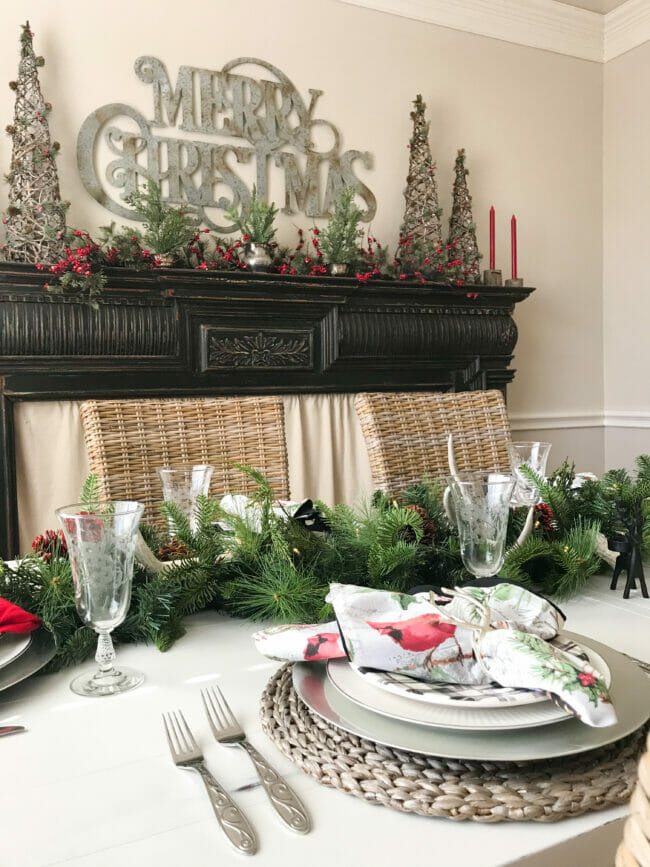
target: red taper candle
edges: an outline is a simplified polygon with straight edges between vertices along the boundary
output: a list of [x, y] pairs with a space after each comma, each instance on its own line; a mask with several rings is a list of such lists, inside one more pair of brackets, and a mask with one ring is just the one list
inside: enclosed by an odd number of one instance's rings
[[512, 214], [511, 223], [511, 275], [513, 279], [517, 279], [517, 230], [516, 217]]
[[495, 270], [495, 211], [494, 206], [491, 206], [490, 211], [489, 223], [490, 229], [490, 243], [489, 266], [490, 270]]

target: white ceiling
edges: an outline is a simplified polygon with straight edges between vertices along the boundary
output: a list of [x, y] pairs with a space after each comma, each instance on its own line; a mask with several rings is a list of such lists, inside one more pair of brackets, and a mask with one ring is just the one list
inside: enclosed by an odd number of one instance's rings
[[626, 0], [559, 0], [557, 1], [566, 5], [570, 5], [600, 13], [605, 13], [609, 12], [623, 4]]

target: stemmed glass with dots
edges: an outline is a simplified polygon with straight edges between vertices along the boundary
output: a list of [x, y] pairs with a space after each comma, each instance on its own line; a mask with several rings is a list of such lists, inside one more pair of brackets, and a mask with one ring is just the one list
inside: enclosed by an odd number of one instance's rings
[[211, 478], [214, 471], [214, 466], [205, 464], [158, 468], [157, 472], [161, 482], [164, 501], [175, 503], [188, 519], [192, 532], [196, 532], [198, 528], [198, 519], [196, 513], [197, 500], [199, 496], [208, 496]]
[[447, 479], [448, 487], [445, 493], [445, 505], [450, 522], [455, 523], [458, 528], [462, 561], [469, 572], [477, 578], [496, 576], [504, 563], [506, 536], [510, 502], [516, 481], [513, 476], [494, 472], [461, 472]]
[[509, 442], [507, 446], [512, 470], [516, 479], [516, 484], [513, 495], [513, 505], [522, 506], [533, 506], [539, 503], [541, 499], [539, 489], [522, 470], [522, 466], [532, 470], [538, 476], [545, 478], [547, 462], [551, 446], [550, 442], [532, 441], [519, 441], [517, 442]]
[[83, 672], [71, 682], [71, 688], [75, 693], [85, 696], [104, 696], [124, 692], [140, 685], [144, 679], [144, 675], [132, 669], [115, 665], [115, 654], [110, 633], [124, 621], [130, 604], [136, 542], [138, 525], [144, 510], [144, 504], [131, 501], [100, 502], [91, 512], [84, 504], [69, 505], [55, 511], [66, 538], [73, 575], [77, 611], [82, 621], [99, 633], [96, 657], [97, 669]]

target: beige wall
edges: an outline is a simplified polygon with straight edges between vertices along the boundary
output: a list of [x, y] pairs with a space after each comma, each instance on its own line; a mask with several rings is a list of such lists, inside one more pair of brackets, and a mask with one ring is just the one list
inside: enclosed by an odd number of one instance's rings
[[611, 61], [604, 68], [604, 268], [603, 273], [605, 388], [604, 394], [605, 412], [624, 421], [629, 427], [607, 427], [605, 460], [609, 466], [629, 465], [635, 455], [650, 451], [650, 246], [648, 239], [650, 224], [650, 116], [647, 102], [650, 89], [650, 43], [646, 43]]
[[517, 441], [539, 441], [551, 443], [551, 450], [549, 454], [548, 469], [553, 470], [562, 464], [565, 459], [574, 463], [577, 472], [601, 472], [604, 465], [604, 443], [603, 430], [601, 426], [574, 428], [569, 427], [557, 428], [536, 428], [526, 429], [515, 426], [512, 432], [513, 439]]
[[[453, 165], [457, 147], [466, 146], [480, 247], [487, 253], [487, 213], [493, 203], [497, 212], [497, 265], [509, 276], [509, 215], [516, 213], [519, 225], [519, 271], [538, 291], [515, 311], [520, 335], [514, 362], [518, 374], [509, 391], [509, 406], [523, 428], [535, 426], [525, 420], [549, 415], [559, 420], [603, 411], [602, 197], [602, 113], [603, 67], [598, 64], [324, 0], [241, 0], [237, 5], [220, 0], [189, 9], [167, 0], [143, 0], [136, 4], [118, 0], [106, 8], [34, 0], [14, 6], [4, 16], [0, 39], [0, 82], [16, 77], [19, 25], [29, 14], [37, 51], [47, 58], [40, 77], [44, 94], [54, 105], [50, 130], [62, 145], [59, 168], [63, 197], [72, 200], [69, 223], [93, 231], [113, 218], [90, 198], [79, 181], [74, 155], [78, 129], [89, 113], [106, 103], [124, 102], [151, 116], [151, 90], [133, 75], [133, 61], [147, 53], [164, 61], [173, 79], [180, 64], [217, 68], [237, 56], [260, 56], [284, 71], [306, 98], [310, 87], [324, 90], [317, 112], [340, 127], [344, 147], [373, 151], [376, 168], [360, 173], [378, 198], [378, 211], [372, 230], [385, 244], [394, 245], [403, 210], [403, 190], [408, 163], [411, 100], [420, 91], [428, 105], [431, 147], [437, 162], [442, 202], [448, 219]], [[559, 446], [556, 462], [567, 454], [589, 456], [589, 469], [602, 470], [603, 430], [571, 427], [567, 429], [553, 434]], [[0, 87], [0, 117], [9, 123], [13, 114], [13, 92]], [[291, 222], [309, 226], [305, 217], [281, 223], [280, 241], [291, 242], [295, 236]], [[0, 166], [5, 172], [11, 156], [8, 138], [0, 144]], [[0, 209], [5, 204], [6, 186], [1, 185]], [[636, 255], [629, 244], [624, 245], [625, 255]], [[280, 189], [271, 182], [271, 196]]]
[[[539, 291], [516, 311], [520, 337], [515, 363], [519, 374], [510, 394], [512, 410], [540, 415], [553, 411], [572, 413], [600, 409], [602, 404], [601, 205], [601, 118], [602, 68], [597, 64], [324, 0], [310, 2], [243, 0], [236, 7], [224, 0], [202, 5], [194, 15], [168, 0], [112, 3], [108, 13], [74, 3], [53, 5], [45, 0], [32, 0], [27, 11], [14, 6], [0, 33], [0, 81], [16, 77], [19, 24], [29, 12], [37, 50], [47, 58], [41, 76], [43, 91], [54, 106], [50, 128], [63, 147], [59, 167], [63, 196], [71, 200], [70, 222], [92, 230], [112, 219], [81, 187], [74, 157], [77, 131], [88, 113], [115, 100], [129, 104], [151, 116], [151, 89], [134, 76], [133, 61], [149, 53], [163, 60], [174, 78], [180, 63], [215, 68], [237, 56], [260, 56], [279, 66], [306, 96], [309, 86], [324, 90], [318, 111], [340, 127], [344, 147], [372, 150], [376, 169], [363, 173], [379, 200], [373, 233], [394, 245], [403, 209], [402, 193], [407, 169], [411, 99], [420, 91], [429, 106], [431, 148], [436, 158], [443, 203], [448, 217], [453, 163], [457, 147], [466, 146], [479, 240], [486, 249], [488, 208], [495, 204], [498, 223], [498, 264], [506, 273], [509, 262], [509, 217], [518, 214], [520, 273]], [[0, 87], [0, 117], [12, 118], [13, 91]], [[0, 145], [0, 165], [9, 165], [9, 139]], [[295, 235], [287, 217], [280, 235], [289, 242]]]

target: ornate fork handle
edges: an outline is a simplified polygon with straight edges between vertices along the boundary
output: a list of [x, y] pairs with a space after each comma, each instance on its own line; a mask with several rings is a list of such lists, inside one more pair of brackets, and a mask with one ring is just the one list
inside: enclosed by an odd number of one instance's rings
[[256, 854], [258, 847], [258, 841], [254, 830], [245, 816], [229, 795], [212, 775], [202, 761], [189, 762], [185, 767], [198, 771], [205, 786], [216, 817], [219, 824], [232, 844], [240, 851], [247, 854]]
[[262, 784], [272, 805], [283, 822], [292, 829], [300, 833], [308, 833], [311, 829], [311, 821], [306, 809], [296, 794], [278, 773], [273, 769], [259, 752], [246, 740], [243, 740], [238, 743], [249, 755], [259, 775]]

